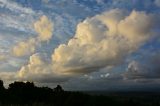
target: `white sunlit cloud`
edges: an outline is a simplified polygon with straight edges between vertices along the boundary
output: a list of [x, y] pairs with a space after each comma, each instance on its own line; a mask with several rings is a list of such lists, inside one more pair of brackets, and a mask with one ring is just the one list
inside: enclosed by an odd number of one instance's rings
[[[82, 72], [86, 73], [88, 71], [96, 71], [99, 67], [103, 67], [109, 65], [113, 65], [120, 64], [128, 54], [130, 54], [135, 51], [148, 40], [153, 37], [154, 37], [154, 33], [152, 31], [155, 25], [155, 18], [154, 14], [147, 14], [144, 12], [140, 12], [134, 11], [132, 12], [128, 15], [125, 11], [117, 9], [104, 13], [102, 14], [104, 15], [98, 15], [94, 17], [89, 19], [89, 18], [84, 21], [77, 26], [77, 31], [75, 37], [69, 41], [67, 45], [63, 44], [56, 48], [52, 56], [53, 63], [55, 64], [55, 67], [62, 68], [61, 71], [64, 73], [68, 71], [68, 73], [77, 73], [76, 70]], [[94, 67], [93, 69], [91, 68]]]

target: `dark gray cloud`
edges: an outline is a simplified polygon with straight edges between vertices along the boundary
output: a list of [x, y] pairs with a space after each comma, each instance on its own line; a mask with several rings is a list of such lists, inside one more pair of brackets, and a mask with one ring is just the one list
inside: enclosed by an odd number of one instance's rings
[[134, 60], [129, 63], [125, 73], [124, 74], [124, 78], [129, 79], [153, 79], [151, 78], [155, 79], [160, 78], [160, 52], [158, 51], [154, 52], [153, 50], [152, 52], [150, 52], [144, 55], [143, 54], [141, 58], [144, 60], [139, 59], [141, 60]]

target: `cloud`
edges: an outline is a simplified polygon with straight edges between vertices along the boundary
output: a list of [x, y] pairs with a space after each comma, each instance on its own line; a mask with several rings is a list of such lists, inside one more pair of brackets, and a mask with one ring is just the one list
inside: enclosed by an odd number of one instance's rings
[[[47, 66], [49, 66], [47, 63], [46, 57], [45, 56], [47, 55], [43, 54], [35, 53], [37, 54], [34, 54], [31, 56], [30, 57], [28, 64], [23, 66], [24, 67], [21, 67], [20, 71], [14, 72], [2, 72], [0, 73], [0, 77], [4, 80], [10, 81], [14, 80], [27, 81], [25, 80], [33, 81], [37, 81], [37, 80], [41, 81], [45, 80], [42, 78], [46, 78], [47, 80], [51, 77], [50, 74], [51, 71], [48, 72], [49, 69], [50, 71], [50, 66], [48, 69]], [[53, 72], [52, 75], [53, 77]]]
[[[115, 88], [124, 88], [124, 82], [127, 82], [129, 88], [133, 88], [138, 83], [133, 80], [143, 81], [144, 82], [150, 80], [157, 80], [155, 85], [159, 84], [159, 56], [150, 56], [160, 45], [155, 42], [150, 43], [150, 39], [154, 36], [156, 32], [159, 37], [159, 29], [155, 30], [154, 31], [155, 21], [160, 19], [157, 13], [159, 13], [159, 0], [95, 0], [79, 1], [75, 0], [70, 2], [62, 0], [55, 1], [47, 0], [36, 1], [32, 0], [25, 2], [18, 1], [0, 0], [1, 17], [0, 26], [1, 37], [7, 37], [7, 39], [2, 39], [0, 54], [5, 54], [7, 57], [4, 62], [3, 55], [0, 60], [1, 65], [0, 70], [7, 72], [0, 73], [0, 77], [9, 80], [29, 80], [39, 82], [44, 82], [48, 84], [48, 82], [64, 82], [72, 89], [77, 88], [79, 90], [84, 87], [87, 89], [100, 88], [106, 90], [109, 86], [111, 90]], [[54, 28], [54, 39], [51, 39], [51, 35], [49, 30], [43, 28], [45, 22], [49, 24], [53, 23], [51, 19], [55, 21], [54, 25], [49, 25]], [[13, 56], [10, 52], [12, 46], [24, 36], [31, 35], [35, 35], [34, 37], [23, 40], [15, 45], [16, 51]], [[142, 54], [137, 54], [137, 50], [142, 49], [148, 50], [151, 45], [154, 49], [144, 58], [141, 58]], [[51, 63], [51, 56], [46, 57], [40, 53], [46, 51], [49, 56], [52, 50], [53, 51]], [[125, 68], [126, 64], [126, 56], [127, 60], [131, 60], [128, 64], [127, 70]], [[94, 15], [106, 10], [108, 11], [93, 17]], [[27, 57], [20, 57], [25, 55], [30, 56], [30, 60], [26, 60]], [[37, 29], [43, 29], [37, 31], [35, 29], [35, 23], [37, 22]], [[35, 43], [30, 43], [30, 39], [35, 39]], [[78, 78], [84, 75], [84, 74], [89, 76], [84, 78]], [[20, 47], [21, 43], [25, 43], [25, 47]], [[109, 10], [114, 8], [120, 8], [125, 10], [116, 9], [109, 11]], [[40, 33], [47, 33], [48, 36], [44, 36]], [[108, 67], [114, 67], [108, 72]], [[104, 73], [100, 72], [105, 66]], [[140, 86], [146, 87], [141, 82]], [[69, 78], [71, 78], [72, 82], [68, 82]], [[89, 17], [82, 21], [87, 15]], [[15, 53], [19, 51], [24, 53]], [[47, 16], [43, 16], [44, 12]], [[66, 40], [71, 39], [67, 43]], [[22, 54], [17, 58], [18, 54]], [[139, 59], [131, 59], [134, 57]], [[122, 80], [124, 76], [126, 80]], [[46, 44], [47, 41], [52, 41]], [[93, 73], [97, 74], [94, 77]], [[37, 20], [36, 16], [40, 18]], [[145, 47], [141, 45], [146, 44]], [[66, 43], [66, 44], [60, 44], [65, 42]], [[84, 13], [82, 14], [76, 14], [78, 13]], [[156, 23], [160, 25], [158, 21]], [[143, 53], [147, 53], [144, 50]], [[46, 60], [47, 57], [50, 60]], [[10, 71], [14, 71], [11, 74]], [[56, 46], [57, 48], [53, 50]], [[116, 78], [111, 78], [116, 76]], [[23, 5], [27, 5], [27, 7]], [[76, 29], [77, 24], [77, 31]]]
[[20, 13], [29, 14], [35, 14], [35, 13], [31, 8], [27, 8], [23, 7], [20, 5], [19, 5], [15, 2], [7, 0], [0, 0], [0, 7], [4, 7], [10, 9], [8, 10], [13, 11], [17, 13], [22, 12]]
[[[17, 72], [18, 76], [17, 78], [24, 80], [30, 79], [36, 81], [58, 81], [56, 79], [64, 79], [59, 81], [65, 81], [69, 78], [75, 77], [76, 75], [80, 75], [88, 73], [97, 72], [101, 69], [105, 67], [113, 67], [119, 65], [123, 63], [127, 56], [135, 52], [145, 43], [155, 36], [154, 30], [157, 26], [158, 19], [159, 19], [157, 15], [153, 14], [146, 13], [141, 11], [133, 11], [131, 12], [119, 9], [112, 9], [114, 10], [107, 11], [93, 17], [87, 18], [82, 22], [77, 25], [77, 29], [74, 37], [69, 40], [67, 44], [60, 44], [54, 51], [52, 55], [52, 62], [48, 62], [44, 59], [39, 54], [35, 54], [31, 56], [28, 64], [24, 66]], [[40, 26], [37, 31], [40, 34], [39, 39], [42, 39], [42, 41], [50, 39], [50, 37], [42, 37], [40, 36], [49, 31], [50, 27], [44, 30], [40, 31], [41, 27], [43, 29], [46, 24], [43, 23], [48, 23], [49, 24], [45, 17], [42, 17], [45, 19], [40, 19], [36, 25]], [[46, 34], [51, 35], [50, 32]]]
[[16, 45], [13, 48], [13, 54], [16, 56], [22, 56], [31, 54], [35, 52], [36, 48], [37, 45], [38, 47], [39, 43], [50, 40], [52, 36], [53, 29], [53, 25], [51, 21], [46, 17], [48, 16], [41, 16], [39, 20], [34, 23], [34, 28], [35, 30], [38, 34], [39, 35], [35, 38], [31, 38], [25, 41], [20, 42]]
[[155, 2], [154, 2], [156, 6], [160, 7], [160, 0], [155, 0]]
[[8, 81], [6, 80], [10, 81], [14, 81], [18, 80], [17, 77], [17, 73], [13, 72], [0, 72], [0, 78], [3, 80]]
[[159, 67], [160, 60], [160, 56], [159, 52], [160, 54], [159, 50], [158, 52], [156, 52], [153, 54], [150, 53], [144, 56], [142, 56], [144, 61], [138, 60], [134, 60], [129, 63], [125, 73], [124, 74], [124, 79], [130, 79], [135, 80], [146, 79], [144, 80], [151, 79], [155, 79], [160, 78], [160, 65]]
[[97, 73], [86, 74], [82, 76], [73, 78], [68, 81], [62, 85], [64, 86], [62, 87], [65, 87], [65, 89], [70, 90], [85, 90], [83, 91], [90, 90], [111, 90], [120, 89], [122, 85], [124, 87], [125, 84], [124, 83], [120, 75], [119, 74], [115, 75], [115, 72], [113, 75], [108, 73], [100, 74], [100, 72], [95, 72]]
[[19, 42], [16, 46], [13, 47], [13, 51], [12, 49], [14, 55], [17, 56], [21, 56], [28, 55], [35, 52], [35, 47], [36, 49], [37, 42], [35, 38], [31, 38], [26, 41]]
[[53, 54], [52, 57], [53, 63], [56, 68], [59, 68], [62, 73], [67, 73], [71, 74], [78, 73], [86, 73], [96, 71], [100, 69], [101, 68], [108, 66], [115, 66], [122, 63], [125, 59], [125, 57], [134, 52], [146, 42], [155, 35], [153, 33], [152, 29], [153, 30], [155, 26], [155, 20], [157, 20], [157, 18], [152, 14], [148, 14], [144, 12], [134, 11], [130, 13], [127, 12], [123, 10], [117, 9], [113, 9], [91, 18], [88, 18], [82, 22], [78, 24], [75, 36], [71, 39], [69, 40], [68, 44], [63, 44], [59, 45], [59, 47], [55, 49]]
[[36, 32], [37, 32], [40, 40], [43, 41], [47, 41], [51, 39], [53, 30], [53, 25], [51, 21], [44, 15], [38, 20], [38, 21], [34, 23], [34, 28]]
[[[39, 73], [47, 73], [47, 69], [48, 70], [47, 67], [48, 66], [45, 67], [46, 64], [45, 65], [45, 61], [43, 59], [42, 61], [42, 56], [39, 55], [41, 54], [34, 54], [31, 56], [30, 57], [28, 65], [22, 67], [19, 72], [18, 75], [20, 78], [24, 78], [24, 80], [27, 76], [28, 78], [28, 75], [36, 75], [37, 73], [37, 77]], [[46, 68], [46, 69], [42, 68], [44, 67]]]
[[48, 4], [50, 1], [51, 0], [42, 0], [42, 2]]
[[2, 54], [0, 54], [0, 62], [3, 61], [7, 60], [6, 59], [6, 56]]
[[142, 79], [148, 76], [149, 76], [150, 71], [149, 73], [150, 70], [147, 68], [149, 67], [147, 67], [144, 65], [143, 65], [136, 61], [133, 61], [129, 63], [126, 71], [124, 75], [124, 79]]
[[65, 76], [61, 76], [56, 73], [53, 72], [55, 71], [53, 71], [51, 66], [48, 62], [46, 54], [41, 54], [37, 53], [35, 54], [34, 54], [31, 56], [30, 57], [29, 63], [21, 68], [20, 71], [17, 72], [17, 78], [23, 80], [28, 80], [42, 82], [58, 82], [65, 81], [69, 78]]
[[96, 0], [97, 4], [104, 4], [104, 0]]

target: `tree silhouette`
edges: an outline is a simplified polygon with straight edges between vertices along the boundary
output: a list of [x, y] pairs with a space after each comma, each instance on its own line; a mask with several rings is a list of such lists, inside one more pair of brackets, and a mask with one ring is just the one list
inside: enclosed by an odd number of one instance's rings
[[56, 89], [55, 87], [54, 90], [56, 92], [60, 92], [64, 91], [60, 85], [57, 85]]
[[3, 81], [1, 79], [0, 81], [0, 106], [160, 106], [159, 103], [160, 105], [159, 99], [160, 101], [160, 93], [155, 96], [151, 96], [137, 94], [141, 96], [130, 96], [133, 94], [128, 93], [124, 95], [117, 95], [115, 96], [111, 95], [107, 96], [95, 95], [90, 95], [85, 93], [79, 92], [64, 91], [62, 87], [59, 85], [58, 85], [53, 89], [46, 87], [38, 87], [32, 82], [16, 82], [9, 84], [9, 85], [8, 89], [5, 89], [3, 85]]
[[16, 89], [16, 90], [19, 89], [26, 89], [35, 88], [35, 86], [33, 82], [25, 82], [27, 83], [23, 82], [18, 82], [14, 81], [16, 82], [9, 84], [9, 88], [7, 89], [13, 89], [11, 90]]
[[3, 85], [3, 81], [1, 80], [0, 80], [0, 104], [1, 106], [1, 102], [5, 100], [5, 95], [6, 97], [5, 92], [6, 94], [5, 89]]
[[0, 90], [4, 90], [4, 87], [3, 82], [4, 81], [0, 80]]

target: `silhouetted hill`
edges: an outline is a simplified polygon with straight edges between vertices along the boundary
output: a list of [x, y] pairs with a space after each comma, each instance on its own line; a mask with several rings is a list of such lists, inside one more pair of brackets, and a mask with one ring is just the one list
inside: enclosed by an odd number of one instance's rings
[[[3, 81], [0, 81], [0, 106], [160, 106], [160, 93], [146, 92], [107, 92], [102, 92], [98, 94], [94, 94], [93, 92], [78, 92], [64, 91], [62, 87], [58, 84], [57, 87], [53, 89], [46, 87], [39, 87], [35, 86], [33, 82], [16, 82], [9, 84], [9, 85], [8, 89], [5, 89], [3, 85]], [[105, 95], [102, 93], [106, 93]]]

